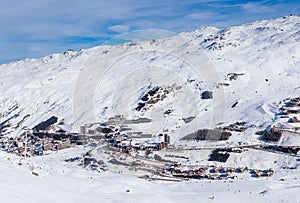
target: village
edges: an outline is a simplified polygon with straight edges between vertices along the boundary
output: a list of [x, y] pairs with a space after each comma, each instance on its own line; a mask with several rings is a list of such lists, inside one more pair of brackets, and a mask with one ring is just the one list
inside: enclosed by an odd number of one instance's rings
[[[24, 132], [20, 136], [15, 138], [1, 137], [0, 144], [1, 149], [7, 152], [26, 157], [29, 156], [40, 156], [49, 151], [56, 151], [72, 147], [72, 145], [79, 145], [86, 144], [90, 141], [95, 142], [105, 142], [109, 143], [114, 147], [119, 149], [123, 153], [129, 153], [129, 152], [142, 150], [148, 153], [152, 150], [161, 150], [166, 147], [167, 147], [170, 141], [170, 136], [165, 134], [158, 135], [159, 140], [154, 140], [146, 141], [153, 136], [152, 135], [146, 134], [142, 134], [142, 132], [125, 132], [131, 129], [125, 128], [126, 124], [120, 124], [122, 116], [116, 116], [107, 120], [107, 123], [97, 123], [81, 126], [81, 130], [80, 133], [71, 133], [59, 127], [61, 125], [56, 125], [57, 118], [52, 117], [45, 121], [44, 121], [32, 129], [24, 129]], [[146, 123], [152, 120], [140, 118], [142, 119], [125, 121], [125, 123], [130, 124]], [[132, 141], [138, 139], [141, 141], [140, 143]], [[120, 130], [115, 126], [120, 125]]]
[[[240, 143], [236, 146], [221, 148], [217, 147], [205, 148], [184, 148], [174, 145], [170, 142], [171, 136], [168, 132], [156, 135], [148, 134], [135, 130], [134, 126], [142, 124], [148, 124], [152, 122], [149, 118], [141, 118], [128, 120], [124, 115], [116, 115], [103, 122], [87, 124], [81, 125], [79, 133], [72, 133], [65, 130], [63, 121], [58, 122], [58, 118], [54, 116], [40, 123], [31, 129], [26, 127], [22, 129], [23, 133], [19, 136], [14, 138], [4, 137], [0, 137], [0, 148], [4, 151], [23, 157], [41, 156], [46, 155], [51, 151], [57, 151], [72, 147], [76, 145], [84, 145], [88, 144], [96, 149], [105, 149], [105, 153], [114, 157], [113, 161], [108, 162], [113, 164], [131, 168], [130, 164], [123, 161], [131, 157], [132, 164], [139, 166], [138, 162], [142, 162], [141, 167], [135, 167], [135, 170], [139, 169], [150, 172], [161, 179], [177, 178], [177, 180], [196, 179], [207, 179], [211, 180], [234, 179], [239, 174], [247, 172], [254, 178], [271, 176], [275, 173], [273, 169], [251, 169], [247, 167], [222, 167], [222, 164], [215, 165], [205, 165], [201, 166], [185, 165], [175, 159], [168, 160], [161, 157], [157, 152], [161, 151], [174, 152], [181, 150], [212, 150], [207, 160], [213, 162], [225, 163], [229, 157], [231, 153], [241, 153], [245, 150], [252, 149], [298, 157], [300, 149], [299, 145], [291, 146], [281, 146], [277, 144], [284, 132], [288, 132], [297, 133], [298, 127], [297, 128], [299, 110], [294, 108], [300, 106], [300, 98], [288, 99], [281, 107], [276, 115], [281, 119], [286, 119], [283, 126], [278, 124], [257, 133], [265, 144], [252, 144], [242, 145]], [[245, 122], [241, 121], [218, 129], [200, 129], [194, 133], [185, 136], [181, 139], [186, 142], [203, 141], [208, 140], [217, 142], [221, 140], [228, 140], [233, 133], [243, 133], [250, 126]], [[65, 162], [80, 161], [85, 168], [97, 169], [99, 161], [88, 153], [87, 156], [72, 158]], [[183, 160], [188, 158], [183, 156]], [[168, 154], [164, 156], [172, 156]], [[151, 178], [147, 175], [147, 179]]]

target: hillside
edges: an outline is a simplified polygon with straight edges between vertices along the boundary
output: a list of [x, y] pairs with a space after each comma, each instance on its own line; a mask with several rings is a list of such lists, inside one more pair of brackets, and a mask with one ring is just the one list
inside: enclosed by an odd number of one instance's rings
[[[212, 110], [222, 104], [225, 117], [218, 121], [228, 124], [241, 120], [247, 121], [252, 124], [263, 125], [271, 125], [273, 116], [272, 102], [277, 102], [289, 97], [299, 95], [299, 85], [297, 79], [299, 75], [299, 58], [298, 54], [300, 39], [299, 28], [300, 24], [298, 16], [289, 16], [269, 21], [261, 21], [220, 30], [216, 28], [208, 27], [189, 33], [184, 33], [174, 37], [155, 41], [132, 43], [110, 47], [104, 46], [78, 51], [67, 51], [63, 54], [55, 54], [38, 59], [27, 59], [1, 65], [1, 101], [0, 108], [2, 125], [9, 123], [12, 127], [6, 130], [6, 134], [17, 134], [23, 125], [32, 127], [54, 115], [74, 128], [75, 124], [79, 124], [89, 121], [102, 121], [117, 114], [124, 114], [129, 117], [136, 117], [141, 115], [134, 110], [141, 95], [150, 88], [161, 85], [170, 86], [175, 85], [184, 87], [180, 90], [171, 91], [173, 95], [169, 94], [164, 101], [160, 102], [146, 113], [160, 114], [169, 107], [174, 109], [174, 118], [196, 116], [198, 124], [202, 127], [207, 124], [207, 118], [217, 112]], [[227, 86], [221, 86], [221, 103], [210, 105], [210, 101], [203, 100], [198, 96], [205, 90], [216, 90], [219, 82]], [[201, 69], [201, 62], [208, 62], [209, 69]], [[235, 108], [229, 108], [237, 101], [239, 102]], [[182, 102], [180, 96], [188, 94]], [[237, 77], [229, 78], [235, 74], [242, 74]], [[208, 80], [212, 74], [213, 80]], [[95, 64], [92, 60], [99, 60]], [[25, 117], [24, 122], [18, 125]], [[181, 53], [183, 50], [189, 53]], [[103, 75], [100, 71], [106, 71]], [[186, 111], [180, 113], [180, 109]]]

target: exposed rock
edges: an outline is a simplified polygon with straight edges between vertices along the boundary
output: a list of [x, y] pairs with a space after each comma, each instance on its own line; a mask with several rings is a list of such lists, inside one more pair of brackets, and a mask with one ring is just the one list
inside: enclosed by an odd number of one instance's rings
[[226, 152], [222, 152], [218, 149], [214, 150], [213, 151], [208, 160], [208, 161], [212, 161], [223, 162], [225, 163], [229, 157], [230, 155], [230, 154]]
[[182, 118], [182, 119], [185, 123], [189, 123], [197, 117], [193, 116], [192, 117]]
[[212, 91], [204, 91], [201, 95], [201, 99], [212, 99], [213, 97], [213, 95]]
[[52, 118], [47, 119], [47, 120], [42, 122], [34, 127], [33, 130], [36, 131], [44, 130], [57, 122], [58, 118], [54, 116], [50, 117]]

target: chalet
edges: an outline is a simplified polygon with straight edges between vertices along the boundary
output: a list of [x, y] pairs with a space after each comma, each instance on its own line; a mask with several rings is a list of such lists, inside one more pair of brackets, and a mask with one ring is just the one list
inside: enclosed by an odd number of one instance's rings
[[292, 117], [294, 118], [289, 118], [288, 122], [291, 123], [298, 123], [299, 121], [297, 117]]
[[148, 142], [143, 144], [143, 147], [146, 149], [154, 149], [158, 150], [159, 148], [159, 143], [155, 141], [148, 141]]
[[291, 114], [299, 114], [300, 112], [299, 108], [298, 110], [290, 109], [286, 111], [288, 112], [286, 113]]
[[71, 147], [71, 143], [70, 140], [67, 140], [58, 144], [57, 145], [57, 150], [62, 150], [63, 149], [70, 148]]
[[43, 147], [45, 151], [49, 151], [52, 150], [54, 145], [51, 143], [46, 143], [48, 144], [44, 144]]
[[140, 150], [141, 148], [141, 144], [139, 143], [135, 143], [132, 145], [132, 149], [133, 148], [137, 150]]
[[120, 142], [120, 146], [123, 147], [129, 147], [131, 145], [131, 141], [128, 140], [124, 140]]

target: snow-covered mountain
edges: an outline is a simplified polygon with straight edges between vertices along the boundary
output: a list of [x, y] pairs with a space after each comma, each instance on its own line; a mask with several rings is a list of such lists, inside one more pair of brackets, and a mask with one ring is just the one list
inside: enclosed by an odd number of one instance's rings
[[[71, 50], [67, 51], [63, 54], [55, 54], [37, 59], [27, 59], [1, 65], [0, 84], [0, 122], [2, 126], [9, 125], [4, 134], [9, 135], [17, 135], [22, 127], [26, 125], [31, 128], [40, 122], [52, 116], [56, 116], [76, 131], [79, 124], [96, 121], [102, 121], [117, 114], [123, 114], [129, 117], [145, 116], [164, 124], [154, 128], [153, 133], [158, 133], [160, 129], [169, 128], [175, 131], [176, 126], [182, 126], [183, 134], [194, 130], [198, 127], [206, 127], [208, 122], [213, 126], [218, 123], [228, 124], [242, 120], [255, 125], [272, 125], [274, 113], [273, 103], [291, 96], [299, 95], [299, 77], [300, 55], [300, 20], [300, 16], [287, 16], [273, 20], [265, 20], [228, 28], [222, 30], [212, 27], [207, 27], [191, 32], [183, 33], [174, 37], [158, 40], [125, 44], [114, 46], [102, 46], [76, 52]], [[165, 98], [142, 112], [135, 110], [141, 97], [150, 89], [157, 86], [163, 86], [171, 88]], [[202, 100], [200, 95], [205, 91], [218, 91], [220, 95], [219, 99]], [[182, 118], [197, 117], [188, 125], [184, 125]], [[163, 113], [168, 109], [173, 112], [167, 118]], [[217, 115], [220, 111], [222, 111], [222, 116]], [[235, 102], [237, 107], [231, 108]]]
[[[57, 152], [47, 151], [46, 156], [35, 156], [26, 159], [0, 151], [2, 177], [1, 186], [3, 194], [19, 193], [11, 195], [7, 201], [53, 201], [98, 202], [98, 200], [131, 202], [141, 198], [145, 202], [152, 202], [162, 198], [163, 202], [218, 201], [246, 201], [269, 202], [273, 201], [296, 202], [299, 191], [299, 157], [300, 83], [300, 17], [291, 15], [272, 20], [264, 20], [224, 29], [205, 27], [197, 31], [183, 33], [169, 38], [111, 46], [106, 45], [78, 51], [69, 50], [62, 54], [55, 54], [37, 59], [26, 59], [0, 65], [0, 135], [6, 139], [20, 135], [26, 126], [31, 129], [40, 123], [54, 116], [58, 118], [59, 127], [68, 131], [79, 132], [79, 127], [95, 123], [99, 126], [116, 121], [110, 118], [126, 118], [125, 129], [138, 119], [144, 120], [133, 130], [140, 131], [154, 139], [161, 139], [156, 135], [167, 133], [171, 140], [171, 147], [165, 150], [155, 151], [149, 158], [145, 151], [132, 155], [121, 152], [101, 140], [98, 145], [93, 141], [87, 145], [73, 147]], [[260, 174], [264, 178], [253, 181], [248, 174], [238, 174], [238, 179], [210, 182], [206, 180], [174, 183], [144, 181], [131, 176], [150, 174], [151, 169], [164, 170], [167, 163], [181, 162], [184, 171], [188, 171], [190, 167], [215, 166], [215, 168], [206, 168], [207, 173], [216, 175], [215, 169], [221, 170], [230, 169], [227, 175], [232, 175], [233, 168], [247, 168], [253, 176]], [[228, 129], [232, 134], [228, 140], [200, 142], [196, 140], [188, 141], [194, 134], [199, 135], [208, 129], [214, 130], [218, 128]], [[259, 136], [264, 136], [268, 139], [268, 132], [276, 129], [269, 126], [274, 126], [286, 130], [277, 142], [267, 142]], [[215, 152], [227, 155], [225, 162], [209, 160]], [[100, 173], [96, 170], [81, 170], [89, 167], [104, 167]], [[264, 176], [271, 171], [276, 173], [271, 178]], [[36, 196], [32, 191], [41, 194]], [[269, 168], [273, 170], [261, 171]]]

